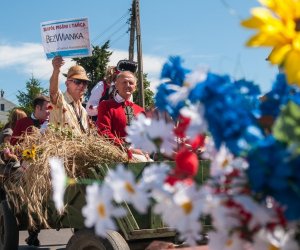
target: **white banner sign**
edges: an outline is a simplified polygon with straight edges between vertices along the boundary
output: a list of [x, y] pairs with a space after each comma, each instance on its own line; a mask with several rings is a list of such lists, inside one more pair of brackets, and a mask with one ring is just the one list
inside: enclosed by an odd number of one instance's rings
[[84, 57], [91, 56], [91, 49], [89, 36], [88, 23], [88, 18], [75, 18], [73, 19], [68, 19], [52, 21], [45, 22], [41, 23], [41, 31], [42, 39], [44, 50], [48, 59], [50, 59], [58, 55], [65, 57]]

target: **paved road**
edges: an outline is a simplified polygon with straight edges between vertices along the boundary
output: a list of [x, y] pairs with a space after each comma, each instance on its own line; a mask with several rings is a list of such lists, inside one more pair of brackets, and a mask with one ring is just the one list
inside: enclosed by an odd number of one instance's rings
[[49, 230], [42, 230], [39, 235], [39, 239], [41, 244], [40, 248], [30, 247], [26, 245], [25, 238], [29, 237], [27, 231], [20, 231], [19, 238], [19, 250], [31, 250], [35, 249], [50, 250], [64, 250], [69, 239], [72, 235], [72, 233], [71, 229], [62, 229], [58, 231], [51, 229], [47, 229]]
[[[28, 235], [27, 231], [20, 231], [19, 234], [19, 250], [35, 250], [39, 249], [44, 250], [64, 250], [66, 249], [66, 245], [69, 239], [72, 235], [73, 234], [71, 230], [72, 229], [62, 229], [59, 231], [57, 231], [53, 229], [49, 229], [47, 230], [42, 230], [39, 235], [39, 239], [41, 244], [42, 245], [38, 248], [27, 246], [27, 245], [24, 239], [28, 237]], [[207, 246], [200, 246], [202, 247], [188, 248], [182, 248], [182, 250], [208, 250]]]

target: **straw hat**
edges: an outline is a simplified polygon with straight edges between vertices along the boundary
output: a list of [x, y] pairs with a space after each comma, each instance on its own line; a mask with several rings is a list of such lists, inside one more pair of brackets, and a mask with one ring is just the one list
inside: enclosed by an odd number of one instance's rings
[[65, 77], [70, 78], [82, 80], [90, 81], [90, 80], [87, 76], [85, 69], [81, 66], [80, 65], [76, 65], [71, 67], [70, 67], [67, 74], [63, 74]]

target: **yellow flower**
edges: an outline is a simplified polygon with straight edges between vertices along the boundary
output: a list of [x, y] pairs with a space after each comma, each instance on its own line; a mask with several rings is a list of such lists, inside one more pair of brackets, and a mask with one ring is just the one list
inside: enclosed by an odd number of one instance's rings
[[27, 158], [27, 159], [32, 157], [31, 151], [27, 149], [22, 152], [22, 157]]
[[265, 7], [252, 8], [252, 17], [241, 22], [244, 27], [257, 30], [256, 34], [247, 41], [247, 46], [254, 47], [262, 47], [260, 46], [272, 47], [272, 50], [268, 58], [271, 63], [283, 67], [287, 77], [287, 81], [291, 84], [297, 83], [300, 87], [300, 69], [299, 65], [300, 55], [300, 0], [258, 0]]
[[32, 159], [30, 160], [35, 160], [36, 156], [36, 146], [32, 146], [32, 148], [31, 149], [27, 149], [23, 150], [22, 155], [23, 158], [27, 160]]
[[31, 150], [31, 154], [33, 160], [34, 159], [36, 158], [36, 151], [35, 150]]

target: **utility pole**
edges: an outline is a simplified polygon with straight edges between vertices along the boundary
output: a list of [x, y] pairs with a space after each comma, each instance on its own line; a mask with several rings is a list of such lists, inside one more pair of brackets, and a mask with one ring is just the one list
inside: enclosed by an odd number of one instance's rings
[[132, 5], [132, 12], [131, 21], [130, 34], [129, 55], [129, 60], [133, 60], [134, 56], [134, 42], [135, 32], [136, 30], [137, 50], [138, 72], [138, 88], [139, 98], [138, 102], [140, 106], [145, 107], [144, 89], [143, 78], [143, 66], [142, 51], [141, 36], [140, 19], [139, 0], [133, 0]]
[[134, 59], [134, 48], [135, 36], [136, 22], [135, 5], [136, 5], [135, 0], [133, 0], [132, 3], [131, 12], [130, 29], [130, 33], [129, 50], [129, 60], [133, 61]]

